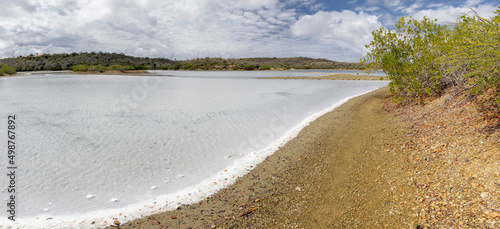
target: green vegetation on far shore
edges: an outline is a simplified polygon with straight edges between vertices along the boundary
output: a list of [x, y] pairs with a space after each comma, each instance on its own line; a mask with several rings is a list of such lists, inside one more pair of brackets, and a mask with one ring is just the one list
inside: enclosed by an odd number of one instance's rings
[[116, 64], [108, 66], [98, 65], [87, 66], [85, 65], [77, 65], [73, 67], [72, 71], [75, 72], [100, 72], [100, 73], [108, 71], [123, 71], [121, 72], [127, 71], [136, 70], [134, 67], [129, 65], [127, 66]]
[[359, 69], [360, 65], [357, 63], [338, 62], [325, 59], [317, 59], [302, 57], [282, 58], [273, 58], [243, 58], [239, 59], [207, 58], [201, 58], [177, 62], [167, 70], [248, 70], [278, 70], [301, 69]]
[[82, 52], [80, 53], [73, 53], [69, 54], [65, 53], [59, 54], [41, 54], [21, 56], [13, 58], [0, 59], [1, 62], [14, 67], [18, 71], [50, 71], [73, 70], [75, 66], [82, 65], [91, 67], [96, 65], [97, 71], [101, 66], [108, 67], [115, 65], [130, 66], [137, 70], [158, 69], [173, 65], [177, 61], [161, 58], [134, 57], [116, 53], [90, 52], [91, 53]]
[[1, 63], [0, 64], [0, 76], [3, 76], [7, 74], [10, 75], [12, 75], [16, 74], [16, 71], [14, 67], [6, 65], [7, 64]]
[[0, 61], [10, 66], [14, 67], [16, 71], [44, 71], [48, 70], [52, 71], [69, 70], [80, 72], [90, 71], [101, 72], [111, 70], [115, 70], [119, 71], [126, 70], [277, 70], [300, 69], [359, 69], [360, 65], [356, 63], [338, 62], [325, 59], [318, 59], [302, 57], [282, 58], [243, 58], [239, 59], [227, 58], [199, 58], [190, 60], [180, 61], [163, 58], [131, 57], [124, 54], [96, 52], [82, 52], [68, 54], [64, 53], [60, 54], [41, 54], [21, 56], [13, 58], [0, 59]]

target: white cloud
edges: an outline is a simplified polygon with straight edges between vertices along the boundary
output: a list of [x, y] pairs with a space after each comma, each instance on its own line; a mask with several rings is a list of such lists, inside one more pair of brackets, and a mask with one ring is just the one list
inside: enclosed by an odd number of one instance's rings
[[484, 1], [481, 0], [467, 0], [465, 4], [465, 5], [470, 7], [478, 5]]
[[396, 11], [399, 11], [405, 8], [403, 5], [404, 5], [403, 0], [383, 0], [383, 2], [385, 6], [386, 7]]
[[392, 28], [399, 18], [405, 16], [411, 16], [416, 19], [420, 20], [424, 17], [432, 19], [437, 19], [439, 23], [443, 23], [448, 24], [456, 22], [457, 18], [464, 14], [473, 12], [472, 9], [483, 17], [489, 17], [493, 16], [497, 5], [490, 0], [468, 0], [457, 3], [450, 1], [442, 1], [438, 3], [430, 3], [423, 0], [366, 0], [363, 4], [355, 7], [355, 11], [364, 11], [377, 16], [382, 23], [387, 27]]
[[[297, 7], [308, 7], [313, 11], [323, 6], [314, 0], [252, 0], [206, 0], [162, 1], [155, 0], [133, 1], [105, 0], [75, 0], [53, 1], [20, 0], [8, 2], [9, 13], [4, 8], [0, 9], [0, 58], [36, 53], [51, 53], [93, 51], [115, 52], [138, 56], [162, 57], [183, 59], [210, 56], [233, 57], [274, 56], [292, 56], [303, 55], [336, 59], [342, 61], [359, 59], [360, 47], [354, 48], [349, 46], [358, 45], [364, 46], [367, 29], [365, 23], [370, 17], [364, 13], [358, 14], [348, 11], [340, 13], [335, 12], [331, 13], [341, 21], [335, 22], [330, 17], [329, 25], [321, 22], [314, 28], [321, 32], [321, 25], [343, 34], [323, 33], [322, 37], [311, 37], [312, 34], [301, 34], [297, 31], [301, 25], [305, 25], [307, 16], [301, 19]], [[334, 49], [339, 47], [343, 51], [355, 51], [352, 59]], [[313, 18], [320, 17], [322, 13], [316, 13]], [[361, 34], [357, 33], [356, 29], [362, 29]], [[356, 38], [348, 38], [351, 34]]]
[[461, 15], [471, 13], [472, 9], [477, 12], [479, 16], [487, 18], [493, 16], [496, 9], [496, 7], [492, 5], [487, 4], [483, 4], [471, 8], [465, 5], [463, 6], [457, 6], [457, 7], [449, 5], [441, 5], [440, 7], [409, 11], [409, 15], [419, 20], [425, 17], [432, 19], [437, 19], [439, 23], [454, 23]]
[[241, 8], [249, 10], [255, 10], [265, 8], [270, 9], [268, 8], [273, 8], [280, 2], [277, 0], [254, 0], [252, 1], [239, 1], [236, 5], [237, 8]]
[[115, 52], [138, 56], [162, 57], [182, 59], [210, 56], [233, 57], [278, 56], [306, 56], [327, 58], [342, 61], [357, 61], [365, 52], [364, 45], [371, 41], [371, 31], [383, 25], [393, 25], [396, 19], [403, 13], [419, 18], [425, 16], [451, 21], [459, 14], [468, 10], [468, 5], [474, 5], [475, 10], [481, 15], [489, 15], [496, 9], [491, 5], [484, 4], [477, 0], [469, 0], [461, 6], [431, 5], [421, 4], [425, 1], [410, 1], [368, 0], [361, 6], [351, 5], [359, 12], [345, 11], [318, 11], [327, 7], [319, 0], [186, 0], [181, 1], [141, 0], [131, 1], [111, 0], [61, 0], [55, 1], [17, 0], [15, 1], [3, 1], [0, 10], [0, 58], [36, 53], [51, 53], [93, 51]]
[[411, 13], [415, 12], [423, 6], [421, 5], [423, 5], [421, 1], [419, 1], [421, 0], [417, 1], [411, 5], [407, 7], [405, 7], [402, 11], [406, 13], [407, 14], [413, 14]]
[[[156, 56], [186, 58], [193, 58], [202, 55], [219, 55], [223, 53], [227, 55], [244, 55], [246, 51], [259, 50], [252, 47], [265, 46], [274, 39], [279, 40], [289, 24], [296, 19], [297, 13], [276, 0], [257, 0], [253, 1], [239, 0], [188, 0], [171, 2], [155, 1], [134, 1], [102, 0], [77, 0], [56, 3], [45, 1], [36, 4], [29, 1], [17, 1], [8, 4], [13, 13], [8, 14], [0, 11], [0, 27], [5, 31], [0, 39], [0, 57], [16, 56], [36, 52], [104, 51], [124, 53], [141, 56]], [[248, 51], [248, 56], [261, 54]], [[305, 4], [311, 1], [300, 1]], [[260, 55], [268, 55], [271, 53], [263, 53]]]
[[357, 13], [347, 10], [340, 12], [328, 12], [320, 11], [313, 15], [307, 15], [300, 18], [291, 28], [292, 33], [296, 36], [311, 39], [311, 43], [316, 43], [316, 41], [324, 46], [333, 46], [346, 53], [337, 53], [334, 55], [350, 55], [354, 54], [358, 56], [366, 54], [367, 49], [363, 46], [370, 42], [372, 38], [371, 32], [376, 29], [380, 28], [382, 25], [376, 16], [370, 15], [363, 12]]
[[359, 6], [354, 8], [356, 9], [354, 10], [359, 11], [364, 11], [371, 12], [378, 11], [382, 8], [375, 6]]

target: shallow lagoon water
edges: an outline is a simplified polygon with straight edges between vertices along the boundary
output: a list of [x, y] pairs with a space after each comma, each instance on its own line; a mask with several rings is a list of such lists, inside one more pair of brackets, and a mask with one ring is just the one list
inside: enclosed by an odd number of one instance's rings
[[[327, 69], [298, 69], [296, 70], [292, 70], [292, 72], [311, 73], [317, 73], [330, 74], [334, 73], [335, 74], [339, 74], [364, 75], [368, 75], [364, 72], [359, 70], [347, 70]], [[386, 73], [382, 71], [371, 71], [369, 75], [372, 76], [386, 76]]]
[[287, 71], [175, 71], [169, 70], [171, 71], [149, 71], [154, 74], [173, 77], [194, 78], [223, 78], [246, 79], [253, 79], [261, 77], [289, 77], [304, 76], [311, 77], [325, 75], [325, 74], [321, 72], [307, 71], [297, 71], [293, 70]]
[[[347, 98], [387, 85], [385, 81], [319, 81], [297, 80], [266, 80], [256, 79], [248, 72], [232, 72], [230, 76], [213, 72], [173, 72], [156, 72], [174, 77], [157, 76], [47, 75], [0, 78], [0, 117], [5, 119], [0, 127], [6, 131], [6, 116], [15, 114], [17, 125], [16, 133], [18, 148], [16, 162], [18, 166], [17, 191], [17, 209], [18, 225], [39, 223], [35, 218], [50, 218], [57, 225], [68, 225], [65, 216], [81, 216], [105, 219], [117, 212], [130, 213], [129, 219], [136, 216], [137, 206], [158, 201], [159, 196], [172, 194], [165, 205], [173, 206], [186, 202], [175, 197], [187, 189], [192, 200], [212, 192], [199, 188], [201, 183], [209, 183], [222, 171], [231, 168], [227, 175], [242, 173], [236, 167], [251, 165], [253, 155], [268, 146], [309, 117]], [[1, 197], [5, 202], [9, 197], [7, 191], [8, 181], [5, 177], [1, 179]], [[258, 72], [258, 76], [290, 75], [285, 72]], [[6, 223], [7, 212], [2, 210], [0, 224]], [[2, 150], [7, 147], [4, 138], [0, 143]], [[1, 159], [0, 167], [7, 168], [6, 161]], [[221, 187], [215, 186], [212, 191]]]

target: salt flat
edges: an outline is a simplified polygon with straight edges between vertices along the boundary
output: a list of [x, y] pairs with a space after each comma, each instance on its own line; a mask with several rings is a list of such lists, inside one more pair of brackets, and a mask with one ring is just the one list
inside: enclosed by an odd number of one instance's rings
[[[233, 177], [244, 172], [244, 167], [250, 167], [261, 159], [259, 153], [278, 139], [286, 139], [286, 135], [305, 120], [347, 98], [387, 85], [384, 81], [357, 81], [257, 80], [248, 72], [219, 73], [215, 72], [158, 72], [159, 76], [151, 77], [84, 75], [43, 75], [6, 78], [0, 79], [0, 117], [4, 118], [1, 128], [6, 130], [6, 119], [8, 115], [16, 115], [18, 146], [17, 158], [18, 170], [18, 225], [44, 223], [39, 220], [51, 218], [48, 222], [54, 225], [68, 225], [75, 224], [84, 219], [88, 220], [105, 218], [118, 212], [136, 217], [141, 206], [156, 208], [173, 208], [178, 204], [196, 200], [231, 182]], [[257, 72], [257, 77], [282, 75], [289, 76], [289, 72]], [[8, 200], [7, 179], [2, 178], [1, 198]], [[0, 223], [5, 226], [7, 213], [2, 210]], [[0, 148], [6, 149], [5, 136], [1, 136]], [[7, 168], [6, 160], [1, 160], [0, 167]]]

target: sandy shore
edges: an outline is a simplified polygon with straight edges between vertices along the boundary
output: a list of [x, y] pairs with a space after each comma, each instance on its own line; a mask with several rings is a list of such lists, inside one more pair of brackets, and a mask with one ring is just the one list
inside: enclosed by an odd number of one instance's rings
[[293, 139], [258, 166], [231, 186], [196, 204], [183, 206], [177, 210], [158, 214], [125, 223], [121, 228], [198, 228], [297, 228], [380, 227], [386, 227], [392, 225], [399, 225], [400, 220], [389, 213], [395, 204], [392, 200], [387, 184], [399, 171], [393, 169], [398, 160], [393, 154], [385, 150], [399, 132], [391, 124], [391, 116], [382, 108], [389, 94], [388, 88], [383, 88], [365, 95], [354, 98], [331, 112], [321, 117], [302, 130], [297, 138]]

